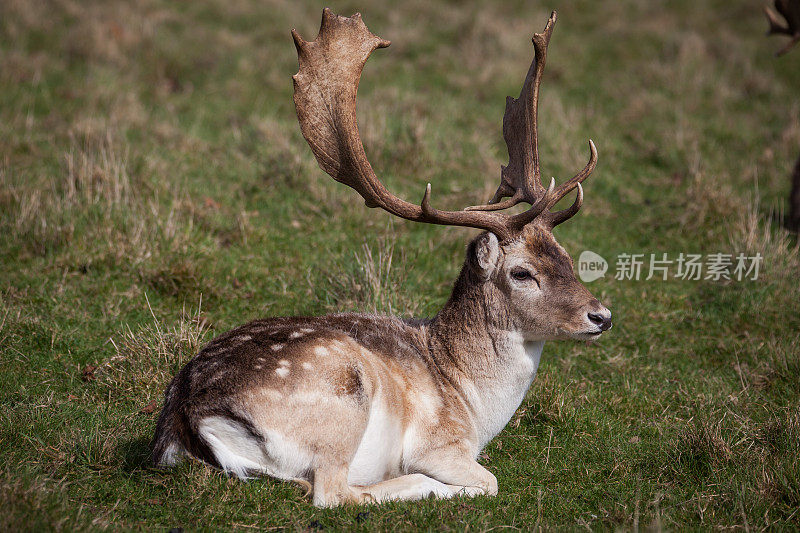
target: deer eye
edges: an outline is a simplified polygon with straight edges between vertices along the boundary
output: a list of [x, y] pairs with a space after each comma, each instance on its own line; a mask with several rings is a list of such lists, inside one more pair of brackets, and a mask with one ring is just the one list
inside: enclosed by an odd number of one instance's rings
[[514, 269], [511, 273], [512, 279], [519, 281], [525, 281], [534, 279], [533, 274], [529, 271], [525, 269], [520, 268], [518, 269]]

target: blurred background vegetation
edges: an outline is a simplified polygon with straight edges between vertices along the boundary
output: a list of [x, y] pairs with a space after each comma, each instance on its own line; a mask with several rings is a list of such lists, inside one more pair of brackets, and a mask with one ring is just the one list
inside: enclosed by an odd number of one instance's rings
[[290, 93], [297, 64], [289, 29], [316, 36], [323, 3], [287, 1], [136, 1], [4, 0], [0, 5], [0, 498], [0, 520], [6, 530], [123, 528], [462, 529], [561, 527], [616, 528], [796, 528], [800, 523], [800, 299], [797, 242], [778, 225], [789, 189], [789, 174], [800, 145], [800, 49], [776, 61], [759, 2], [622, 2], [336, 2], [328, 6], [341, 15], [361, 11], [370, 30], [394, 44], [374, 54], [364, 71], [359, 103], [361, 131], [370, 159], [390, 190], [417, 201], [430, 180], [440, 207], [456, 208], [488, 200], [507, 158], [500, 131], [505, 95], [517, 95], [532, 56], [531, 34], [542, 29], [552, 8], [560, 11], [540, 97], [540, 146], [544, 175], [566, 179], [585, 164], [587, 137], [595, 140], [601, 156], [580, 215], [557, 230], [559, 240], [575, 258], [586, 248], [610, 259], [621, 253], [759, 253], [765, 258], [758, 281], [617, 281], [609, 274], [589, 288], [614, 311], [615, 328], [596, 345], [549, 343], [535, 384], [509, 427], [489, 445], [481, 459], [500, 479], [497, 499], [433, 501], [319, 511], [295, 487], [266, 479], [243, 483], [192, 462], [167, 473], [146, 468], [147, 448], [167, 380], [210, 337], [255, 317], [357, 310], [431, 316], [446, 299], [472, 230], [412, 224], [364, 207], [357, 195], [320, 172], [298, 128]]

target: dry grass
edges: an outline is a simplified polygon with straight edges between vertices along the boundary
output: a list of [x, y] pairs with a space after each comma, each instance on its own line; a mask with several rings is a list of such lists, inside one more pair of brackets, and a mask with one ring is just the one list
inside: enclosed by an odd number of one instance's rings
[[175, 374], [199, 349], [208, 337], [208, 324], [199, 307], [193, 312], [182, 311], [179, 321], [166, 324], [162, 323], [153, 312], [148, 299], [148, 305], [152, 318], [151, 322], [138, 327], [134, 330], [128, 326], [117, 336], [110, 339], [116, 350], [116, 355], [108, 359], [97, 369], [96, 374], [100, 384], [128, 398], [134, 398], [144, 407], [155, 401], [159, 402], [167, 384]]
[[[166, 249], [180, 248], [188, 235], [186, 224], [189, 213], [178, 201], [179, 194], [161, 185], [154, 185], [151, 181], [154, 169], [148, 167], [147, 162], [132, 156], [129, 147], [107, 132], [102, 138], [71, 139], [69, 150], [61, 155], [58, 167], [38, 176], [26, 170], [16, 174], [8, 167], [0, 169], [0, 186], [4, 193], [1, 199], [8, 214], [3, 221], [5, 230], [31, 254], [40, 255], [55, 253], [62, 256], [64, 263], [119, 262], [123, 259], [134, 267]], [[165, 197], [169, 199], [166, 206], [163, 201]]]
[[800, 268], [800, 245], [795, 236], [783, 229], [774, 227], [770, 220], [765, 218], [760, 211], [760, 200], [757, 190], [751, 201], [744, 205], [744, 209], [738, 209], [737, 217], [729, 233], [729, 238], [732, 248], [738, 251], [743, 251], [751, 255], [760, 254], [764, 259], [764, 273], [768, 280], [782, 282], [795, 274]]
[[[343, 309], [351, 309], [374, 314], [395, 314], [414, 315], [414, 303], [402, 291], [408, 277], [408, 273], [394, 266], [397, 260], [395, 256], [396, 242], [393, 238], [381, 238], [373, 248], [366, 242], [362, 243], [361, 251], [353, 254], [353, 259], [344, 265], [339, 265], [333, 273], [327, 275], [326, 294], [331, 312]], [[398, 254], [402, 263], [404, 254]]]

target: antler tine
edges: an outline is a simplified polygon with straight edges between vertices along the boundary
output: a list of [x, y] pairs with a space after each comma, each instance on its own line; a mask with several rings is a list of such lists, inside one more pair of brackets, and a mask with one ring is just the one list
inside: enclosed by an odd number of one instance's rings
[[579, 210], [583, 202], [583, 189], [581, 183], [577, 181], [576, 185], [577, 191], [576, 199], [570, 207], [556, 212], [549, 212], [546, 216], [547, 222], [551, 228], [552, 228], [574, 216]]
[[552, 199], [555, 189], [555, 178], [551, 178], [548, 188], [533, 204], [527, 211], [511, 217], [509, 223], [516, 231], [520, 231], [523, 227], [545, 212], [552, 203]]
[[584, 168], [571, 179], [558, 186], [552, 198], [552, 202], [549, 207], [553, 206], [557, 203], [587, 178], [591, 175], [597, 164], [598, 156], [596, 147], [591, 139], [589, 141], [590, 157], [588, 162]]
[[768, 20], [770, 26], [767, 32], [767, 35], [780, 34], [784, 34], [791, 35], [792, 33], [786, 25], [781, 21], [776, 13], [772, 9], [767, 6], [764, 6], [763, 10]]
[[514, 206], [524, 200], [524, 195], [522, 191], [518, 190], [511, 196], [499, 202], [500, 198], [496, 193], [490, 203], [481, 205], [469, 206], [464, 209], [466, 211], [494, 211], [503, 210]]
[[[780, 34], [784, 34], [791, 37], [790, 41], [775, 54], [778, 56], [783, 55], [791, 49], [796, 43], [800, 41], [800, 0], [775, 0], [774, 5], [777, 13], [768, 7], [764, 6], [764, 11], [769, 23], [769, 29], [766, 35]], [[778, 13], [785, 19], [781, 20]]]

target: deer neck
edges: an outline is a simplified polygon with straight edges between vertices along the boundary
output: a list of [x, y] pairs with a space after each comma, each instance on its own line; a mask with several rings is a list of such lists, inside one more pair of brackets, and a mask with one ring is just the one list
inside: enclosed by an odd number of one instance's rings
[[506, 312], [500, 294], [492, 294], [485, 284], [479, 282], [465, 265], [446, 305], [429, 325], [431, 354], [447, 386], [452, 386], [465, 403], [467, 414], [476, 430], [478, 451], [505, 426], [521, 403], [536, 374], [544, 342], [525, 340]]

